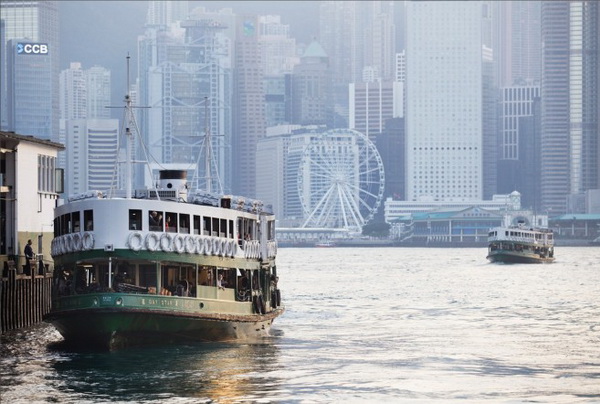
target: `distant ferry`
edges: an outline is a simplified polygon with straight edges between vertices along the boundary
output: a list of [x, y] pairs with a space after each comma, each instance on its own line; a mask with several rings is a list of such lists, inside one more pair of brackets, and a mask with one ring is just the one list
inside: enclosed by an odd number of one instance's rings
[[489, 233], [488, 238], [488, 252], [487, 259], [493, 262], [518, 263], [548, 263], [554, 261], [554, 240], [552, 230], [544, 228], [534, 228], [520, 224], [515, 226], [501, 227], [492, 228]]

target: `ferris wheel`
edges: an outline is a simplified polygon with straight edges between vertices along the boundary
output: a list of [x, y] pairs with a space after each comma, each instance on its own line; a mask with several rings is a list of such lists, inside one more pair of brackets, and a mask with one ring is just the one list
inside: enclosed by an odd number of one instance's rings
[[304, 211], [304, 227], [344, 228], [349, 230], [358, 231], [371, 219], [380, 205], [384, 190], [384, 169], [381, 157], [373, 143], [362, 133], [349, 129], [334, 129], [312, 138], [304, 150], [299, 167], [297, 184], [300, 202]]

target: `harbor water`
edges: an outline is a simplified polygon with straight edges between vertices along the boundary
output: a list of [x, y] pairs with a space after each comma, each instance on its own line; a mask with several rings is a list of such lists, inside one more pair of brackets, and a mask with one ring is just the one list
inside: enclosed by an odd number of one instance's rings
[[269, 339], [244, 343], [179, 345], [104, 352], [73, 352], [60, 345], [61, 336], [49, 325], [43, 324], [2, 335], [0, 350], [0, 403], [94, 403], [117, 402], [158, 403], [226, 403], [249, 402], [323, 403], [356, 402], [443, 403], [453, 402], [502, 403], [600, 403], [600, 247], [558, 247], [553, 264], [494, 264], [486, 262], [486, 248], [299, 248], [279, 249], [278, 260], [279, 284], [287, 312], [275, 321]]

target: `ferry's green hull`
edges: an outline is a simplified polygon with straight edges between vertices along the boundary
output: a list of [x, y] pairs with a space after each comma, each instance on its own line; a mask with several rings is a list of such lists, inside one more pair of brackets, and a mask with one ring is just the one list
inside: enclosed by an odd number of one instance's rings
[[554, 261], [554, 257], [541, 257], [536, 254], [527, 254], [520, 252], [508, 250], [495, 250], [488, 255], [487, 259], [492, 262], [515, 263], [549, 263]]
[[[57, 307], [44, 319], [53, 324], [65, 339], [65, 343], [72, 346], [82, 346], [87, 348], [112, 349], [135, 345], [157, 344], [183, 342], [226, 341], [259, 338], [267, 336], [273, 320], [284, 312], [283, 308], [278, 308], [265, 314], [249, 313], [238, 313], [233, 310], [226, 314], [210, 311], [211, 303], [200, 299], [165, 296], [112, 293], [99, 293], [99, 294], [72, 296], [61, 298]], [[251, 310], [251, 303], [239, 303], [243, 309]], [[220, 302], [213, 302], [212, 307], [218, 307]]]

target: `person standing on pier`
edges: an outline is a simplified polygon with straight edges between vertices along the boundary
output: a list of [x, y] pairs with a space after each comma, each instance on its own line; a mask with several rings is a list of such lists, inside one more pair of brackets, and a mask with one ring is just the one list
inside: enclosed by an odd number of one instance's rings
[[32, 245], [32, 241], [30, 238], [27, 242], [27, 244], [24, 249], [24, 253], [26, 261], [25, 267], [25, 271], [27, 275], [31, 275], [31, 260], [35, 259]]

